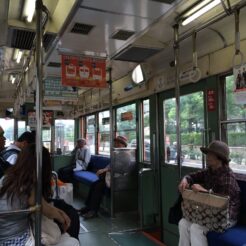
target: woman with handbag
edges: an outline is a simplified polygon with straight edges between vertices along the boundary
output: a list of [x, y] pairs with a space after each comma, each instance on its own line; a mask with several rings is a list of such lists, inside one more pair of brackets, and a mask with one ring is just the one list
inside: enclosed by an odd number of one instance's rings
[[[0, 191], [0, 209], [3, 211], [23, 209], [26, 209], [31, 206], [35, 205], [35, 198], [34, 188], [36, 184], [36, 150], [34, 144], [29, 144], [19, 155], [16, 164], [10, 168], [8, 170], [2, 179]], [[31, 222], [29, 214], [11, 214], [9, 215], [0, 216], [0, 245], [7, 245], [34, 246], [34, 241], [31, 229]], [[56, 220], [62, 225], [64, 231], [66, 231], [70, 225], [70, 219], [63, 211], [52, 206], [42, 199], [42, 214], [48, 218], [52, 223], [54, 218]], [[80, 244], [76, 239], [72, 238], [65, 234], [57, 237], [57, 235], [52, 235], [52, 230], [50, 232], [50, 238], [56, 237], [57, 241], [52, 244], [59, 246], [68, 245], [78, 246]], [[46, 158], [45, 153], [48, 153], [43, 150], [43, 165]], [[51, 224], [52, 229], [55, 227], [55, 223], [53, 228]]]
[[[226, 229], [236, 224], [238, 217], [240, 205], [240, 189], [237, 182], [235, 177], [232, 171], [229, 167], [229, 149], [227, 145], [223, 142], [217, 140], [210, 143], [210, 144], [207, 148], [203, 147], [200, 148], [203, 153], [206, 154], [206, 160], [207, 168], [203, 170], [187, 175], [182, 179], [179, 185], [179, 190], [182, 194], [186, 188], [191, 188], [195, 192], [205, 192], [214, 193], [225, 196], [229, 196], [229, 207], [228, 205], [229, 218]], [[179, 246], [185, 246], [189, 245], [194, 246], [208, 246], [206, 235], [209, 230], [209, 228], [203, 225], [193, 223], [186, 218], [182, 218], [179, 223], [179, 232], [180, 236], [179, 241]], [[208, 223], [214, 223], [213, 221]], [[191, 213], [192, 216], [192, 210]]]

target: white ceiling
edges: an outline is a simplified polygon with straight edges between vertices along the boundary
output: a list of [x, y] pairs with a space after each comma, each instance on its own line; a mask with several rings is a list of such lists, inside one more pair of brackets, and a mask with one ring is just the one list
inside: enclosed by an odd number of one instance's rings
[[[108, 58], [108, 66], [112, 66], [112, 79], [116, 80], [128, 74], [134, 67], [136, 63], [110, 59], [130, 45], [143, 47], [162, 48], [159, 53], [147, 60], [158, 70], [165, 64], [173, 60], [173, 27], [181, 13], [182, 13], [196, 2], [196, 0], [174, 0], [172, 4], [167, 4], [155, 1], [147, 0], [77, 0], [43, 0], [44, 3], [50, 11], [51, 15], [55, 13], [56, 7], [61, 3], [65, 6], [69, 3], [75, 2], [76, 9], [72, 9], [69, 18], [63, 7], [56, 18], [50, 18], [48, 25], [48, 32], [57, 32], [59, 39], [55, 40], [52, 47], [54, 48], [47, 53], [45, 57], [45, 64], [47, 65], [51, 62], [60, 63], [60, 51], [66, 49], [71, 53], [78, 54], [87, 51], [91, 51], [97, 53], [105, 53]], [[14, 94], [16, 89], [16, 85], [12, 85], [8, 80], [9, 72], [5, 69], [10, 69], [17, 70], [21, 67], [12, 61], [13, 49], [9, 47], [8, 34], [10, 25], [23, 29], [34, 29], [36, 24], [26, 25], [21, 18], [22, 1], [18, 0], [0, 0], [0, 22], [2, 35], [0, 35], [0, 54], [2, 54], [0, 61], [0, 65], [4, 63], [5, 72], [0, 75], [0, 103], [7, 96], [13, 100]], [[215, 30], [207, 29], [202, 31], [197, 34], [197, 47], [198, 55], [203, 55], [221, 48], [234, 42], [234, 16], [232, 15], [211, 26]], [[195, 29], [214, 17], [224, 11], [221, 5], [211, 11], [185, 27], [180, 26], [179, 31], [181, 36]], [[192, 54], [192, 46], [191, 37], [181, 42], [181, 60], [191, 59]], [[71, 33], [72, 28], [76, 22], [86, 24], [95, 26], [88, 35]], [[136, 32], [135, 34], [125, 41], [112, 39], [111, 36], [118, 30], [124, 30]], [[241, 39], [246, 39], [246, 8], [242, 8], [240, 15], [240, 25]], [[53, 75], [60, 76], [61, 70], [57, 68], [46, 66], [45, 71], [45, 75]], [[232, 6], [239, 3], [246, 3], [246, 0], [230, 0]], [[8, 13], [5, 11], [9, 7]]]

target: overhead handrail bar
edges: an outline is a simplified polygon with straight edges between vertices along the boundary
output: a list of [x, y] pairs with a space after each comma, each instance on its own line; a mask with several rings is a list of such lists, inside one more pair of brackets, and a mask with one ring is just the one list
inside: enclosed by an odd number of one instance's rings
[[[234, 69], [236, 67], [241, 67], [243, 64], [244, 60], [244, 56], [241, 50], [240, 49], [240, 35], [239, 26], [240, 22], [239, 18], [240, 10], [238, 9], [236, 9], [234, 14], [235, 18], [235, 53], [233, 57], [233, 61], [232, 61]], [[240, 56], [240, 62], [237, 66], [236, 63], [236, 57], [239, 56]]]

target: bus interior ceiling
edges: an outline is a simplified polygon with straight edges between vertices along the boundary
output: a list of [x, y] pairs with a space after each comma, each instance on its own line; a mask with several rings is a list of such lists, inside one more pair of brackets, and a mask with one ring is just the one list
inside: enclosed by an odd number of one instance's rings
[[[71, 1], [59, 0], [54, 1], [44, 0], [43, 4], [47, 7], [49, 14], [48, 21], [45, 27], [44, 40], [44, 77], [50, 76], [61, 77], [61, 61], [60, 54], [64, 52], [71, 54], [86, 54], [107, 58], [107, 67], [112, 67], [113, 95], [113, 103], [116, 104], [132, 98], [140, 97], [174, 87], [174, 78], [170, 83], [165, 82], [165, 78], [174, 76], [174, 67], [169, 65], [174, 61], [173, 40], [174, 33], [173, 26], [180, 21], [182, 14], [197, 1], [156, 1], [152, 0], [130, 1], [119, 1], [75, 0]], [[18, 115], [19, 106], [26, 102], [34, 102], [35, 80], [35, 66], [34, 57], [35, 35], [35, 21], [28, 23], [24, 21], [22, 12], [24, 1], [12, 0], [2, 0], [0, 4], [1, 13], [0, 62], [0, 87], [1, 115], [5, 113], [6, 108], [14, 106], [14, 114]], [[196, 45], [199, 66], [203, 77], [230, 70], [232, 66], [231, 62], [234, 54], [235, 32], [235, 26], [234, 13], [202, 30], [197, 32]], [[109, 106], [108, 88], [103, 90], [83, 88], [78, 88], [78, 101], [59, 101], [59, 108], [65, 112], [73, 112], [72, 118], [88, 112]], [[224, 7], [220, 4], [196, 20], [185, 26], [179, 25], [179, 33], [180, 37], [188, 36], [180, 42], [180, 59], [181, 69], [186, 69], [192, 66], [192, 37], [191, 33], [201, 28], [204, 24], [225, 13]], [[148, 88], [140, 88], [126, 94], [124, 89], [131, 79], [130, 74], [136, 65], [142, 62], [148, 63], [152, 70], [148, 83]], [[245, 7], [240, 10], [240, 29], [241, 47], [245, 50], [246, 29], [243, 27], [246, 22]], [[230, 0], [232, 10], [243, 5], [246, 1]], [[15, 55], [17, 49], [24, 51], [21, 60], [17, 63]], [[212, 56], [222, 50], [226, 52], [228, 59], [224, 60], [219, 55]], [[220, 64], [216, 69], [214, 67]]]

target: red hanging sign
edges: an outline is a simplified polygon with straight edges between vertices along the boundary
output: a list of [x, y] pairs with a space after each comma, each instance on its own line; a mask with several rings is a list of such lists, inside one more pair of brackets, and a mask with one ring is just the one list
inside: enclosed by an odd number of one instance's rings
[[83, 87], [89, 87], [104, 88], [108, 87], [106, 80], [106, 63], [105, 59], [99, 59], [88, 57], [73, 56], [67, 55], [62, 55], [62, 86]]
[[216, 100], [215, 95], [216, 97], [215, 92], [215, 90], [207, 90], [207, 105], [208, 111], [215, 111], [216, 109]]

